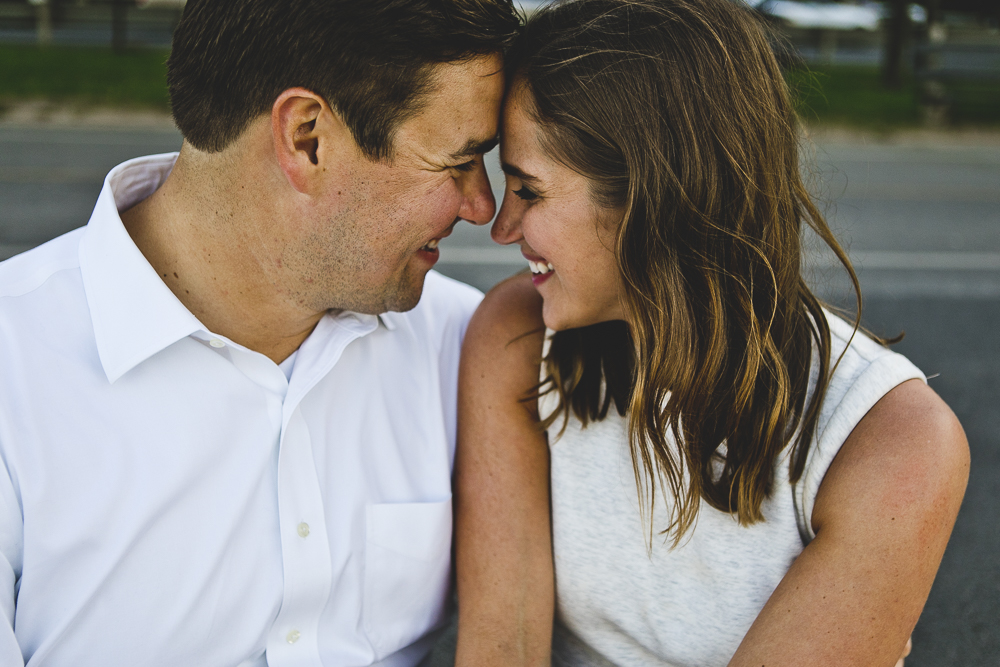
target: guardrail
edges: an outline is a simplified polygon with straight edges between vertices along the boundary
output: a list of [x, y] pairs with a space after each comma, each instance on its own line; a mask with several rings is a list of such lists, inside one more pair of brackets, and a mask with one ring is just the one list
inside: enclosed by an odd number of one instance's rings
[[1000, 81], [1000, 37], [986, 33], [970, 38], [967, 34], [951, 41], [945, 27], [939, 24], [928, 26], [924, 41], [915, 48], [914, 63], [914, 73], [921, 91], [921, 103], [927, 124], [933, 126], [944, 125], [948, 120], [953, 100], [952, 92], [956, 85], [982, 83], [994, 84]]
[[0, 41], [8, 43], [27, 43], [81, 45], [112, 45], [118, 48], [142, 46], [169, 47], [173, 30], [181, 15], [184, 0], [152, 0], [146, 1], [124, 0], [47, 0], [38, 2], [34, 0], [14, 2], [0, 0]]
[[1000, 45], [994, 44], [922, 44], [916, 50], [918, 64], [914, 71], [919, 79], [935, 78], [947, 81], [1000, 81]]

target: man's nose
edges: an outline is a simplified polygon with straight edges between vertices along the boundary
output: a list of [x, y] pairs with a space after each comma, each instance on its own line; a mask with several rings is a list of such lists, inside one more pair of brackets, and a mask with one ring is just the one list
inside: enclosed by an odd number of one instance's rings
[[496, 204], [485, 168], [481, 156], [475, 169], [462, 177], [462, 195], [463, 199], [462, 206], [459, 212], [459, 217], [473, 224], [482, 225], [489, 223], [493, 218], [496, 212]]

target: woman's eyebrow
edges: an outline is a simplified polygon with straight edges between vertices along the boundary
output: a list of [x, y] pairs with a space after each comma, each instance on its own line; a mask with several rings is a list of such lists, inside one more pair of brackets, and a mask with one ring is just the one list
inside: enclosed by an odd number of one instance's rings
[[540, 182], [540, 179], [523, 171], [519, 168], [506, 162], [501, 162], [501, 168], [504, 173], [515, 177], [522, 181], [536, 183]]

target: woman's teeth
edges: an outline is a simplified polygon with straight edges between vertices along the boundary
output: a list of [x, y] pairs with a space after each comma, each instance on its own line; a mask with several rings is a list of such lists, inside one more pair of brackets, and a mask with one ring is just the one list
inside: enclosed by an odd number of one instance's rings
[[426, 244], [421, 248], [422, 250], [431, 251], [435, 250], [438, 246], [439, 243], [439, 239], [433, 239]]
[[554, 270], [552, 263], [540, 262], [536, 262], [529, 259], [529, 265], [530, 269], [533, 274], [545, 274], [550, 272]]

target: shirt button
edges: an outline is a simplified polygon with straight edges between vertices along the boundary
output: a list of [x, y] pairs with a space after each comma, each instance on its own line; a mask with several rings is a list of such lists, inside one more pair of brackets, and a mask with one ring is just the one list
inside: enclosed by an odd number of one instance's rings
[[286, 639], [289, 644], [293, 644], [297, 642], [301, 635], [299, 631], [293, 629], [286, 634]]
[[305, 538], [310, 534], [310, 530], [309, 525], [305, 522], [301, 522], [297, 527], [297, 532], [300, 537]]
[[221, 348], [225, 347], [225, 342], [216, 338], [214, 338], [209, 341], [210, 346], [214, 348]]

